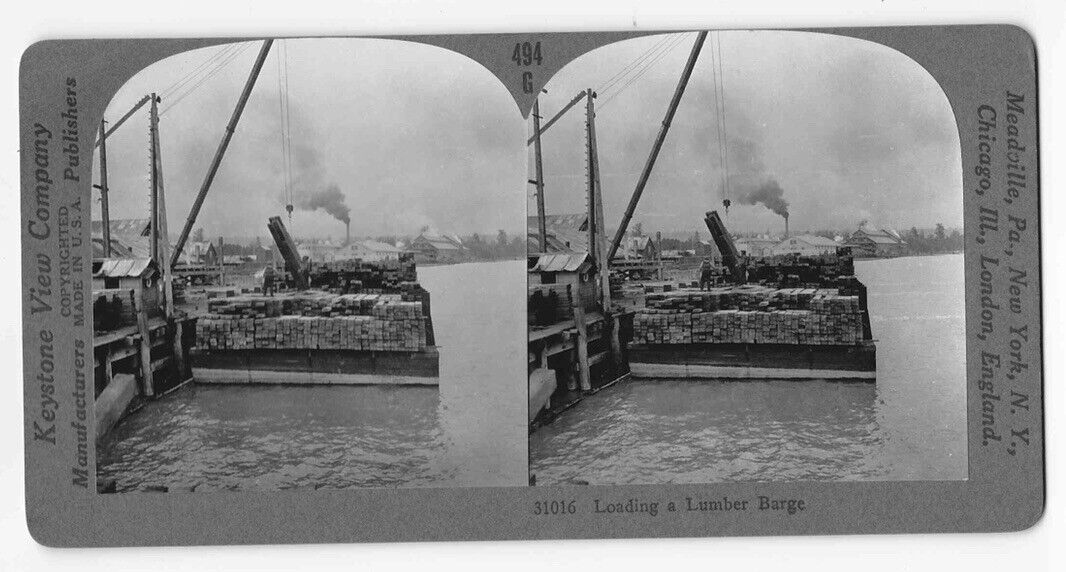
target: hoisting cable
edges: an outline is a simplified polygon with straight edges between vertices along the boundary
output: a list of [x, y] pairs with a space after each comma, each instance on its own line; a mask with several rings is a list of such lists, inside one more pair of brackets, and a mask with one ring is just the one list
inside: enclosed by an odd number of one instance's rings
[[718, 124], [720, 161], [722, 177], [722, 204], [727, 214], [731, 202], [729, 188], [728, 146], [726, 117], [724, 76], [722, 62], [720, 32], [716, 32], [712, 38], [717, 40], [717, 48], [712, 44], [712, 56], [717, 52], [716, 57], [712, 57], [712, 62], [713, 74], [716, 78], [714, 82], [715, 92], [716, 120]]

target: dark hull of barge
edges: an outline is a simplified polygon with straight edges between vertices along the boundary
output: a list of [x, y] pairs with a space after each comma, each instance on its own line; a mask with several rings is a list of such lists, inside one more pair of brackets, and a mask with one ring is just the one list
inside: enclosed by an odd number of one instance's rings
[[763, 380], [768, 379], [803, 380], [828, 379], [874, 382], [876, 378], [876, 345], [871, 341], [856, 345], [812, 345], [741, 343], [735, 344], [631, 344], [628, 349], [632, 378], [657, 379]]
[[237, 350], [193, 350], [191, 357], [194, 377], [197, 383], [234, 384], [337, 385], [439, 385], [439, 354], [437, 348], [431, 346], [422, 351], [375, 351], [328, 349], [259, 349]]

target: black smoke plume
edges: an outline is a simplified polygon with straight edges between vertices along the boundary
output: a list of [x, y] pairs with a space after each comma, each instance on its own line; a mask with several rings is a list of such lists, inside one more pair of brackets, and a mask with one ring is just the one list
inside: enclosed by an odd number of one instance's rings
[[345, 223], [350, 223], [350, 209], [346, 204], [344, 195], [336, 184], [332, 184], [323, 190], [312, 193], [301, 200], [299, 207], [304, 210], [314, 211], [320, 209], [325, 211], [338, 220]]
[[787, 219], [789, 216], [789, 202], [783, 197], [784, 191], [775, 179], [768, 179], [760, 185], [756, 186], [745, 186], [740, 189], [739, 200], [742, 204], [754, 205], [761, 204], [775, 213]]

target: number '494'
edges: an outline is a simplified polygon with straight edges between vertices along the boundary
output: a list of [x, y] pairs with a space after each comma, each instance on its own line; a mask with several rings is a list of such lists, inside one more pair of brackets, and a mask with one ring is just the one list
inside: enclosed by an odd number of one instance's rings
[[528, 42], [516, 43], [513, 52], [511, 59], [519, 66], [529, 66], [534, 64], [538, 65], [542, 65], [541, 44], [539, 41], [534, 43]]

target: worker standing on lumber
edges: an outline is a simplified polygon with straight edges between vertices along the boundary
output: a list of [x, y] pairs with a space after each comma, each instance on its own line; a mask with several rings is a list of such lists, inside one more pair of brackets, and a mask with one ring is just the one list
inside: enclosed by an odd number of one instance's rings
[[701, 263], [700, 268], [700, 291], [708, 289], [712, 286], [713, 278], [713, 268], [710, 262], [707, 258], [704, 258]]
[[275, 285], [275, 272], [272, 266], [269, 265], [264, 268], [263, 277], [263, 294], [266, 296], [273, 296], [276, 290]]

